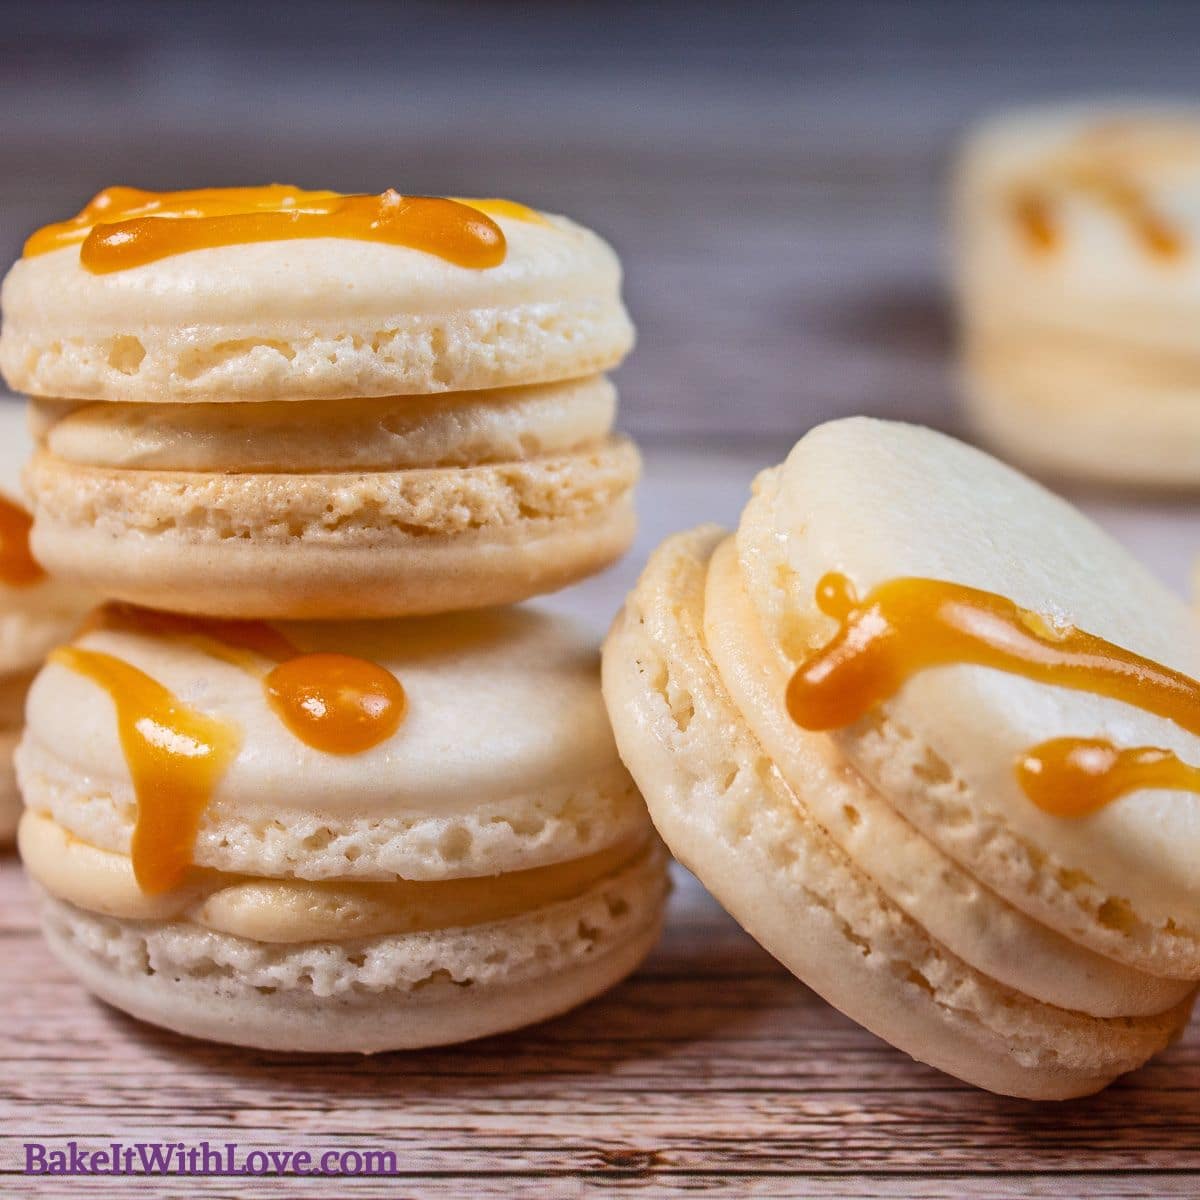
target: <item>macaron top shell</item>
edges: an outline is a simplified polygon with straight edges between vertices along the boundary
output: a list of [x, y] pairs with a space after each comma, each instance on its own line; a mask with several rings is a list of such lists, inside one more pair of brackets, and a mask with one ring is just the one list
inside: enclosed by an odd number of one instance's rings
[[511, 386], [590, 374], [617, 364], [633, 344], [633, 330], [619, 296], [621, 272], [615, 253], [599, 236], [564, 217], [548, 215], [534, 221], [496, 215], [508, 245], [503, 262], [484, 269], [460, 266], [420, 249], [333, 237], [237, 244], [180, 252], [136, 267], [96, 275], [81, 265], [78, 245], [18, 260], [3, 283], [0, 366], [10, 387], [33, 395], [160, 402], [300, 399], [428, 393]]
[[[269, 706], [260, 678], [183, 639], [115, 631], [91, 632], [74, 644], [114, 655], [151, 676], [187, 704], [238, 726], [242, 748], [214, 795], [215, 803], [237, 805], [244, 798], [268, 795], [281, 807], [385, 812], [405, 804], [443, 810], [464, 809], [494, 798], [533, 792], [561, 779], [564, 746], [570, 745], [570, 772], [580, 778], [613, 765], [615, 752], [597, 688], [597, 659], [566, 622], [533, 612], [500, 610], [404, 622], [280, 624], [277, 628], [302, 651], [355, 655], [381, 664], [401, 680], [409, 708], [397, 732], [373, 748], [354, 755], [328, 754], [310, 747], [289, 732]], [[38, 741], [91, 777], [113, 779], [128, 775], [111, 707], [94, 683], [63, 665], [51, 661], [32, 689], [27, 720]]]
[[[974, 449], [928, 430], [859, 418], [822, 425], [799, 442], [784, 465], [761, 475], [738, 532], [739, 557], [749, 594], [766, 634], [792, 665], [832, 636], [837, 623], [816, 609], [817, 580], [835, 569], [849, 577], [861, 596], [883, 581], [907, 576], [953, 581], [1002, 595], [1056, 623], [1068, 623], [1194, 677], [1200, 674], [1200, 628], [1189, 609], [1083, 515], [1031, 481]], [[1132, 705], [978, 666], [951, 665], [919, 672], [874, 714], [832, 735], [850, 761], [887, 794], [910, 798], [909, 819], [920, 813], [924, 832], [1022, 908], [1039, 889], [1089, 888], [1113, 902], [1097, 914], [1118, 938], [1126, 916], [1161, 927], [1200, 933], [1200, 879], [1194, 867], [1200, 848], [1200, 797], [1188, 792], [1145, 790], [1124, 796], [1091, 816], [1071, 820], [1043, 812], [1022, 792], [1014, 769], [1022, 754], [1046, 739], [1063, 736], [1107, 738], [1120, 747], [1157, 746], [1173, 750], [1186, 762], [1200, 764], [1200, 738]], [[1024, 865], [995, 859], [1001, 844]]]
[[[195, 851], [196, 864], [266, 875], [436, 878], [529, 868], [602, 848], [645, 826], [645, 815], [617, 755], [598, 686], [598, 656], [593, 642], [571, 622], [530, 609], [503, 609], [407, 621], [275, 625], [300, 651], [358, 656], [386, 667], [403, 685], [408, 710], [392, 736], [358, 753], [329, 753], [302, 742], [271, 706], [261, 673], [220, 659], [194, 637], [110, 630], [91, 631], [73, 644], [117, 657], [148, 675], [191, 709], [232, 726], [240, 747], [208, 798]], [[63, 663], [51, 661], [35, 680], [28, 700], [26, 739], [18, 757], [30, 805], [48, 810], [75, 835], [104, 849], [127, 851], [135, 810], [133, 781], [111, 699], [94, 681]], [[118, 823], [102, 815], [115, 803]]]

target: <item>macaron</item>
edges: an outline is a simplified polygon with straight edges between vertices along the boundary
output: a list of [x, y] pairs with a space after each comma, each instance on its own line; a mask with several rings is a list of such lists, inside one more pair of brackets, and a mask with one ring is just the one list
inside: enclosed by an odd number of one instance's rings
[[818, 427], [799, 442], [783, 465], [761, 473], [734, 535], [711, 526], [670, 539], [656, 552], [604, 646], [604, 691], [620, 749], [668, 846], [766, 948], [833, 1005], [913, 1057], [990, 1091], [1055, 1100], [1095, 1091], [1164, 1047], [1186, 1022], [1199, 972], [1200, 895], [1195, 874], [1200, 752], [1192, 694], [1200, 694], [1200, 630], [1188, 608], [1072, 507], [995, 459], [929, 430], [854, 418]]
[[974, 423], [996, 448], [1033, 469], [1130, 484], [1179, 487], [1200, 485], [1200, 348], [1194, 331], [1200, 307], [1200, 110], [1193, 106], [1134, 106], [1111, 104], [1024, 111], [990, 120], [969, 136], [954, 181], [955, 256], [963, 351], [963, 390]]
[[34, 550], [52, 572], [132, 603], [204, 615], [273, 619], [350, 619], [418, 615], [514, 602], [570, 584], [619, 558], [634, 536], [632, 493], [641, 466], [635, 447], [612, 431], [617, 395], [604, 375], [631, 349], [633, 330], [621, 301], [619, 260], [598, 236], [570, 221], [510, 202], [397, 196], [348, 197], [273, 187], [159, 194], [109, 188], [74, 219], [36, 232], [3, 283], [0, 365], [10, 386], [34, 396], [38, 448], [26, 477], [35, 515]]
[[635, 969], [658, 935], [666, 889], [665, 858], [632, 780], [617, 756], [598, 687], [596, 648], [573, 624], [537, 611], [505, 609], [405, 621], [296, 623], [212, 621], [108, 605], [76, 640], [55, 652], [32, 686], [17, 768], [26, 803], [18, 840], [52, 949], [94, 994], [141, 1019], [193, 1036], [268, 1049], [370, 1052], [456, 1042], [542, 1020], [588, 999]]
[[20, 502], [20, 464], [29, 444], [23, 407], [0, 401], [0, 844], [11, 843], [22, 806], [12, 766], [13, 753], [22, 729], [25, 696], [34, 674], [49, 650], [60, 642], [68, 640], [91, 601], [77, 590], [49, 577], [32, 556], [29, 545], [30, 516]]
[[401, 196], [347, 196], [275, 186], [156, 193], [115, 186], [102, 191], [76, 217], [35, 231], [3, 284], [4, 324], [0, 363], [11, 387], [31, 395], [136, 402], [202, 402], [290, 400], [476, 391], [586, 376], [615, 367], [632, 346], [633, 330], [620, 299], [621, 266], [602, 238], [572, 221], [512, 202]]

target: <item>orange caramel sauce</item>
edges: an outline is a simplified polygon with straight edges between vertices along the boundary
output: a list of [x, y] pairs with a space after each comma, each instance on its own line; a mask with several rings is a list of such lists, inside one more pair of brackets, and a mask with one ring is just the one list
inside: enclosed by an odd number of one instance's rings
[[[860, 599], [848, 577], [830, 572], [817, 583], [816, 602], [822, 612], [840, 622], [834, 637], [800, 664], [789, 682], [785, 701], [791, 718], [804, 729], [825, 731], [846, 727], [897, 693], [914, 674], [942, 665], [967, 664], [992, 668], [1048, 684], [1108, 697], [1152, 713], [1200, 736], [1200, 682], [1073, 626], [1053, 627], [1045, 617], [996, 594], [955, 583], [921, 578], [900, 578], [884, 582]], [[1104, 742], [1086, 739], [1061, 739], [1035, 748], [1018, 763], [1017, 776], [1028, 796], [1041, 807], [1061, 815], [1083, 815], [1139, 787], [1179, 787], [1194, 790], [1200, 772], [1151, 748], [1121, 751]]]
[[1144, 788], [1156, 788], [1200, 792], [1200, 768], [1185, 763], [1169, 750], [1155, 747], [1118, 748], [1106, 740], [1067, 737], [1048, 740], [1031, 749], [1017, 764], [1017, 776], [1025, 793], [1039, 808], [1058, 817], [1080, 817], [1092, 814], [1123, 795]]
[[1031, 190], [1018, 193], [1012, 198], [1012, 212], [1013, 218], [1029, 246], [1038, 252], [1048, 252], [1059, 246], [1060, 230], [1053, 217], [1052, 207], [1046, 196]]
[[263, 680], [268, 702], [286, 726], [303, 742], [326, 753], [345, 755], [361, 753], [394, 734], [406, 714], [407, 700], [402, 684], [384, 667], [363, 659], [339, 654], [319, 653], [292, 658], [276, 666]]
[[137, 803], [137, 817], [130, 847], [134, 874], [140, 888], [147, 894], [160, 894], [180, 884], [191, 865], [195, 837], [212, 791], [238, 751], [239, 735], [234, 726], [198, 711], [181, 702], [172, 692], [129, 663], [108, 654], [67, 645], [52, 651], [50, 658], [93, 681], [107, 692], [115, 707], [120, 741], [133, 781]]
[[120, 602], [110, 601], [93, 610], [85, 620], [79, 634], [102, 629], [179, 637], [200, 642], [205, 650], [235, 665], [255, 671], [255, 656], [278, 662], [300, 654], [298, 648], [278, 630], [265, 621], [205, 618], [143, 608]]
[[[177, 637], [194, 642], [204, 651], [261, 678], [269, 704], [292, 733], [307, 744], [325, 753], [348, 754], [363, 752], [391, 736], [401, 724], [407, 708], [403, 686], [388, 669], [365, 659], [335, 653], [304, 653], [280, 631], [265, 621], [206, 618], [141, 608], [134, 605], [111, 602], [94, 611], [84, 624], [83, 632], [101, 628]], [[263, 662], [275, 664], [269, 671]]]
[[[1172, 223], [1157, 213], [1140, 189], [1118, 175], [1091, 171], [1074, 173], [1065, 181], [1068, 188], [1091, 196], [1126, 223], [1135, 237], [1148, 253], [1161, 260], [1175, 259], [1182, 255], [1186, 245], [1183, 236]], [[1061, 229], [1055, 218], [1053, 200], [1045, 192], [1029, 189], [1018, 192], [1010, 201], [1013, 219], [1029, 247], [1037, 253], [1049, 253], [1061, 245]]]
[[22, 507], [0, 493], [0, 582], [17, 587], [34, 584], [45, 577], [45, 572], [31, 554], [29, 536], [33, 517]]
[[[131, 851], [135, 877], [143, 891], [155, 895], [179, 884], [191, 863], [196, 832], [215, 785], [238, 751], [238, 736], [231, 726], [186, 707], [166, 688], [130, 664], [110, 654], [69, 646], [53, 651], [51, 659], [91, 679], [107, 691], [115, 706], [122, 748], [133, 780], [138, 807]], [[266, 622], [207, 619], [110, 602], [92, 612], [79, 634], [104, 629], [182, 638], [226, 662], [261, 678], [268, 704], [294, 736], [320, 752], [342, 755], [360, 754], [395, 734], [407, 713], [407, 697], [401, 684], [386, 668], [367, 660], [340, 654], [303, 654], [286, 636]]]
[[75, 218], [38, 229], [25, 243], [24, 257], [31, 257], [70, 245], [81, 244], [80, 262], [90, 273], [101, 274], [127, 269], [188, 251], [236, 244], [316, 238], [336, 238], [399, 245], [429, 253], [466, 268], [483, 270], [503, 263], [507, 250], [506, 236], [488, 213], [541, 223], [541, 215], [513, 201], [494, 199], [475, 201], [423, 196], [406, 196], [390, 189], [379, 195], [344, 195], [329, 191], [308, 191], [275, 183], [262, 187], [202, 189], [159, 193], [114, 186], [99, 193]]
[[549, 223], [541, 212], [518, 202], [502, 198], [477, 198], [449, 197], [455, 202], [474, 208], [491, 216], [506, 217], [530, 223], [546, 225]]

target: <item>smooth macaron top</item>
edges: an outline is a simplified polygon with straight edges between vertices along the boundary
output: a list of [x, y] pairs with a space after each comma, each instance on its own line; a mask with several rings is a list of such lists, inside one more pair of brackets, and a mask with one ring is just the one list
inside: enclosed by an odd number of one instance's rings
[[[590, 780], [620, 768], [597, 684], [598, 663], [594, 645], [569, 622], [530, 610], [494, 610], [403, 622], [280, 624], [276, 627], [300, 652], [351, 655], [379, 664], [399, 680], [407, 698], [407, 712], [392, 736], [358, 753], [329, 753], [306, 744], [286, 726], [268, 700], [260, 673], [212, 653], [204, 637], [110, 630], [87, 633], [73, 645], [117, 657], [168, 689], [184, 706], [231, 725], [240, 748], [212, 793], [210, 807], [218, 813], [268, 809], [277, 815], [310, 812], [387, 816], [410, 812], [451, 814]], [[63, 663], [51, 661], [32, 686], [27, 713], [28, 733], [37, 747], [98, 789], [129, 787], [130, 775], [112, 703], [95, 682]]]
[[[424, 393], [510, 386], [589, 374], [616, 365], [632, 345], [633, 331], [619, 297], [621, 274], [616, 255], [600, 237], [566, 218], [480, 201], [503, 240], [503, 256], [486, 266], [463, 265], [426, 249], [338, 235], [285, 240], [253, 240], [175, 252], [138, 265], [96, 273], [81, 261], [80, 245], [73, 244], [21, 258], [4, 279], [0, 367], [12, 388], [41, 396], [141, 401], [301, 399]], [[150, 217], [161, 224], [176, 218]]]
[[[801, 440], [783, 465], [761, 475], [738, 532], [739, 559], [751, 602], [769, 640], [792, 667], [832, 638], [838, 623], [816, 607], [817, 582], [830, 571], [845, 574], [861, 597], [891, 579], [919, 577], [962, 584], [1005, 597], [1053, 628], [1076, 627], [1195, 678], [1200, 672], [1200, 629], [1192, 612], [1111, 539], [1069, 505], [994, 459], [930, 430], [853, 418], [820, 427]], [[1158, 747], [1173, 751], [1186, 763], [1200, 764], [1200, 738], [1134, 705], [987, 667], [952, 663], [920, 671], [865, 718], [832, 734], [845, 756], [888, 795], [905, 798], [904, 809], [947, 852], [963, 860], [1015, 904], [1048, 915], [1032, 898], [1041, 890], [1049, 908], [1077, 888], [1108, 900], [1093, 907], [1115, 939], [1126, 922], [1196, 931], [1200, 884], [1194, 865], [1200, 848], [1200, 798], [1191, 792], [1143, 789], [1121, 797], [1088, 816], [1066, 818], [1042, 810], [1023, 792], [1014, 767], [1032, 747], [1059, 736], [1108, 739], [1117, 747]]]
[[1102, 333], [1154, 347], [1194, 342], [1194, 311], [1200, 300], [1200, 107], [1111, 104], [1024, 111], [991, 120], [972, 133], [961, 158], [956, 183], [959, 272], [965, 300], [980, 320], [1006, 318]]

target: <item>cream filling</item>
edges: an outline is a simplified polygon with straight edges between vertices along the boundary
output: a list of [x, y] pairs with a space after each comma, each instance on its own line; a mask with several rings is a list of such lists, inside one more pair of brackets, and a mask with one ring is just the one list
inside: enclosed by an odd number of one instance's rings
[[33, 434], [55, 458], [72, 464], [122, 469], [238, 473], [375, 471], [467, 465], [519, 460], [570, 451], [605, 438], [615, 418], [616, 392], [608, 378], [597, 375], [582, 379], [525, 387], [425, 396], [249, 403], [91, 403], [38, 399], [31, 401]]
[[1085, 334], [1069, 335], [1017, 324], [976, 329], [968, 334], [964, 350], [967, 369], [1026, 395], [1034, 395], [1050, 407], [1095, 409], [1098, 404], [1119, 404], [1125, 408], [1132, 426], [1148, 417], [1143, 402], [1149, 399], [1186, 402], [1187, 408], [1200, 413], [1200, 354], [1170, 353]]
[[282, 944], [349, 939], [462, 927], [508, 919], [572, 898], [650, 851], [644, 834], [577, 860], [495, 876], [427, 882], [408, 881], [360, 883], [251, 878], [196, 868], [183, 885], [163, 895], [145, 895], [136, 883], [130, 857], [80, 842], [46, 814], [27, 809], [18, 828], [18, 846], [28, 875], [49, 893], [82, 909], [126, 920], [186, 920], [215, 931], [255, 941]]

